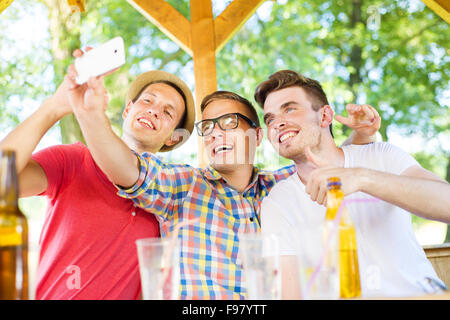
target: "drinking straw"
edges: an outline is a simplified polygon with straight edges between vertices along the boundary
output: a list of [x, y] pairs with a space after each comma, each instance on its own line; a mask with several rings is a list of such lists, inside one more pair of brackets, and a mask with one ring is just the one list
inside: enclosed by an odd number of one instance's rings
[[307, 283], [305, 292], [305, 296], [308, 297], [313, 284], [321, 269], [323, 265], [325, 258], [328, 253], [333, 237], [337, 230], [343, 210], [346, 205], [350, 203], [354, 203], [358, 202], [362, 203], [377, 202], [381, 200], [377, 198], [363, 199], [365, 198], [359, 198], [357, 199], [344, 199], [341, 204], [334, 220], [332, 229], [327, 238], [322, 253], [318, 262], [312, 274]]
[[157, 299], [159, 290], [162, 290], [164, 284], [167, 280], [168, 275], [170, 267], [169, 266], [170, 257], [171, 257], [177, 241], [179, 232], [182, 227], [193, 224], [200, 221], [200, 218], [195, 218], [193, 219], [185, 220], [177, 224], [175, 227], [171, 237], [170, 238], [170, 244], [168, 250], [163, 252], [162, 260], [163, 260], [162, 265], [165, 267], [161, 267], [162, 275], [159, 279], [158, 283], [155, 290], [155, 299]]

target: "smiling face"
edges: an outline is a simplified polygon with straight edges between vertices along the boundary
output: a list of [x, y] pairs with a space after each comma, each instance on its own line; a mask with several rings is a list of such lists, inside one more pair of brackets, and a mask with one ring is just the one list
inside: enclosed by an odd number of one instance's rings
[[135, 101], [129, 101], [122, 115], [124, 119], [123, 128], [123, 139], [131, 147], [136, 149], [141, 152], [146, 151], [155, 153], [159, 151], [164, 144], [171, 145], [178, 142], [171, 139], [173, 133], [183, 117], [185, 110], [185, 104], [182, 96], [178, 93], [176, 89], [165, 83], [155, 83], [147, 86]]
[[[248, 165], [252, 166], [257, 146], [261, 143], [263, 133], [261, 128], [252, 128], [248, 122], [239, 117], [238, 122], [238, 126], [234, 129], [226, 130], [222, 130], [216, 122], [211, 133], [204, 137], [205, 150], [211, 165], [219, 172], [234, 170], [237, 165]], [[204, 120], [209, 119], [215, 119], [223, 115], [231, 113], [239, 113], [251, 119], [251, 115], [247, 107], [238, 101], [223, 99], [212, 101], [207, 105], [202, 114]]]
[[303, 88], [296, 86], [286, 88], [269, 93], [264, 103], [264, 121], [268, 128], [268, 139], [280, 155], [286, 158], [294, 160], [304, 161], [306, 158], [304, 151], [307, 145], [316, 150], [320, 148], [320, 144], [323, 134], [326, 134], [328, 127], [322, 120], [324, 110], [330, 106], [323, 107], [317, 111], [313, 111], [313, 106], [310, 98]]

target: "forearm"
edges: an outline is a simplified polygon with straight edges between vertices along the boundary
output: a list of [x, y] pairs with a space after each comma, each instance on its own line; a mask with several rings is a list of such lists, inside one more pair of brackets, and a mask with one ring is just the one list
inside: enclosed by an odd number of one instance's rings
[[370, 194], [373, 196], [400, 207], [410, 212], [425, 218], [450, 223], [450, 185], [443, 181], [399, 175], [396, 175], [368, 169], [363, 169], [365, 173], [361, 184], [360, 191]]
[[114, 184], [124, 187], [130, 187], [135, 184], [138, 179], [139, 175], [138, 159], [130, 149], [112, 130], [110, 122], [104, 112], [99, 111], [93, 112], [75, 112], [88, 147], [96, 163]]
[[46, 132], [58, 121], [64, 116], [58, 113], [54, 103], [51, 98], [45, 100], [40, 108], [18, 126], [0, 142], [0, 149], [11, 149], [16, 151], [16, 161], [17, 171], [20, 173], [26, 166], [30, 160], [32, 153]]

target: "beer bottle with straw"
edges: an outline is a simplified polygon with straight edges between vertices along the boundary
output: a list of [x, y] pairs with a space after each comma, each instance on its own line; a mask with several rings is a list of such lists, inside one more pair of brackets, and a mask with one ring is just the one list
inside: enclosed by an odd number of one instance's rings
[[[354, 225], [348, 212], [344, 206], [340, 215], [335, 223], [339, 223], [338, 229], [339, 235], [339, 256], [340, 298], [355, 298], [361, 296], [361, 291], [359, 269], [357, 251], [356, 234]], [[328, 179], [327, 203], [326, 220], [331, 221], [335, 219], [339, 209], [344, 199], [344, 194], [341, 188], [341, 182], [339, 177], [332, 177]]]

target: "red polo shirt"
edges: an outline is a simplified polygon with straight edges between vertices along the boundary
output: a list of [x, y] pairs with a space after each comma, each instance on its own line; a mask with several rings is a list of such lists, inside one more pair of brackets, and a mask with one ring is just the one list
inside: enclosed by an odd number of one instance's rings
[[47, 190], [40, 195], [46, 195], [49, 201], [43, 229], [40, 238], [40, 258], [37, 274], [36, 299], [138, 299], [140, 294], [140, 280], [135, 239], [159, 236], [159, 224], [153, 215], [135, 207], [132, 201], [117, 196], [117, 190], [95, 163], [87, 147], [80, 143], [68, 145], [61, 145], [48, 148], [34, 154], [32, 158], [40, 164], [47, 175], [48, 185]]

